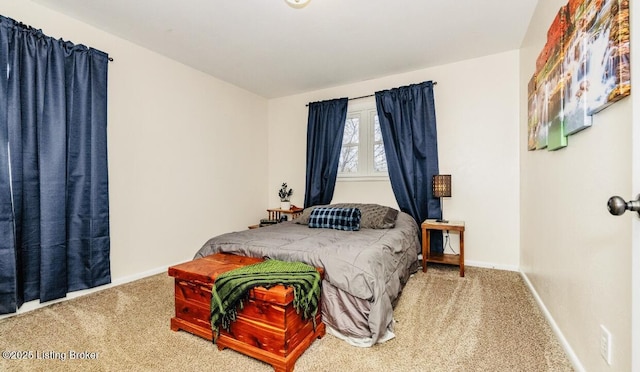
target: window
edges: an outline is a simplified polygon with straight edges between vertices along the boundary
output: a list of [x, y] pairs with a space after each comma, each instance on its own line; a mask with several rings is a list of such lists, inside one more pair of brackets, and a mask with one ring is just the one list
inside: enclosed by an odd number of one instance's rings
[[376, 109], [374, 103], [369, 102], [368, 104], [360, 105], [349, 109], [346, 120], [338, 169], [338, 177], [344, 179], [352, 178], [375, 177], [388, 177], [386, 159], [382, 137]]

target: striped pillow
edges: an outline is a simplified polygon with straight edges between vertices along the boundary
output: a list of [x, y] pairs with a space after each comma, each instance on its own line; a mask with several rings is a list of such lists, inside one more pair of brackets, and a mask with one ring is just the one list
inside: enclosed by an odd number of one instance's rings
[[361, 212], [359, 208], [342, 208], [316, 207], [310, 214], [308, 226], [311, 228], [329, 228], [347, 231], [356, 231], [360, 230]]

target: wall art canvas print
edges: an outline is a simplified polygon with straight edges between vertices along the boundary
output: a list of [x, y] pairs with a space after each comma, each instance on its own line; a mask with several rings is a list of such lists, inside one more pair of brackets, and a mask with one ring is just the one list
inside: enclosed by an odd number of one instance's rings
[[630, 94], [629, 0], [570, 0], [558, 12], [547, 33], [547, 41], [536, 62], [536, 71], [529, 84], [528, 150], [544, 149], [553, 150], [566, 146], [566, 137], [592, 125], [592, 115]]
[[571, 135], [592, 125], [592, 119], [588, 107], [589, 87], [590, 83], [588, 75], [589, 67], [590, 45], [588, 27], [587, 14], [591, 14], [588, 9], [588, 1], [582, 0], [578, 1], [570, 1], [566, 7], [569, 24], [562, 39], [566, 46], [563, 61], [563, 73], [565, 77], [564, 99], [564, 121], [566, 134]]
[[587, 80], [590, 84], [589, 88], [588, 110], [589, 114], [596, 113], [630, 94], [630, 43], [629, 20], [629, 0], [582, 0], [586, 5], [586, 19], [589, 30]]
[[[547, 33], [547, 41], [536, 62], [536, 71], [535, 75], [536, 79], [534, 96], [532, 100], [537, 111], [536, 115], [534, 132], [535, 140], [535, 149], [542, 149], [547, 148], [548, 144], [549, 127], [553, 121], [562, 123], [563, 85], [562, 63], [564, 53], [562, 40], [567, 26], [565, 6], [557, 14]], [[554, 134], [560, 133], [557, 130]]]
[[568, 142], [565, 134], [564, 123], [559, 115], [552, 120], [549, 126], [548, 133], [548, 141], [547, 150], [552, 151], [557, 150], [566, 147]]
[[536, 91], [536, 74], [530, 80], [528, 84], [528, 140], [527, 142], [528, 150], [536, 150], [537, 130], [539, 123], [540, 117], [539, 119], [538, 105]]

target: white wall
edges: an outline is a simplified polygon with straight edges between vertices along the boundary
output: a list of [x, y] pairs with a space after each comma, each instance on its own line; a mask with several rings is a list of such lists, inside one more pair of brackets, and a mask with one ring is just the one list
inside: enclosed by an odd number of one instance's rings
[[116, 60], [109, 65], [108, 106], [108, 157], [110, 177], [111, 249], [112, 280], [117, 283], [163, 269], [170, 265], [190, 259], [209, 237], [225, 232], [243, 229], [263, 216], [267, 198], [267, 100], [99, 30], [28, 1], [9, 1], [1, 0], [0, 14], [42, 29], [45, 34], [83, 44], [105, 51]]
[[[577, 367], [592, 371], [631, 371], [630, 327], [631, 323], [631, 292], [630, 251], [631, 243], [630, 216], [614, 217], [607, 212], [606, 203], [611, 195], [631, 196], [631, 100], [626, 98], [594, 116], [592, 127], [569, 137], [567, 147], [555, 152], [541, 151], [527, 152], [526, 124], [527, 112], [527, 84], [535, 69], [535, 61], [545, 42], [548, 28], [560, 7], [566, 4], [566, 0], [540, 1], [530, 26], [520, 54], [520, 104], [521, 210], [521, 268], [535, 289], [573, 353]], [[611, 332], [613, 339], [613, 364], [608, 367], [599, 352], [600, 325], [604, 325]]]
[[[341, 97], [354, 97], [372, 94], [377, 91], [429, 80], [436, 81], [435, 96], [438, 136], [440, 173], [451, 173], [453, 186], [452, 197], [444, 200], [445, 218], [465, 220], [466, 224], [465, 241], [465, 256], [467, 264], [516, 269], [519, 261], [519, 160], [518, 143], [520, 132], [518, 124], [519, 58], [517, 50], [471, 60], [293, 96], [269, 100], [269, 203], [277, 205], [277, 189], [284, 180], [294, 189], [293, 203], [301, 206], [304, 200], [307, 110], [305, 103]], [[345, 182], [337, 182], [334, 201], [375, 202], [398, 207], [388, 182]]]

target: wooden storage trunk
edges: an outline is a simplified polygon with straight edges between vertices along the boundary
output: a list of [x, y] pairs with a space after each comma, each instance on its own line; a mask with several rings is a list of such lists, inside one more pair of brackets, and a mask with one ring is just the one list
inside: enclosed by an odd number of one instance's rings
[[[312, 320], [303, 320], [293, 306], [294, 293], [292, 288], [277, 285], [268, 289], [257, 287], [250, 291], [249, 300], [245, 302], [244, 307], [238, 314], [237, 320], [231, 324], [229, 333], [222, 328], [216, 343], [221, 350], [227, 347], [263, 361], [272, 365], [276, 371], [292, 371], [296, 360], [311, 344], [315, 339], [323, 337], [325, 333], [325, 326], [322, 322], [320, 309], [316, 316], [316, 327], [314, 331]], [[219, 253], [168, 268], [168, 274], [175, 278], [175, 316], [171, 320], [171, 329], [177, 331], [181, 329], [212, 341], [213, 334], [209, 318], [212, 285], [218, 275], [233, 269], [263, 261], [262, 259]]]

